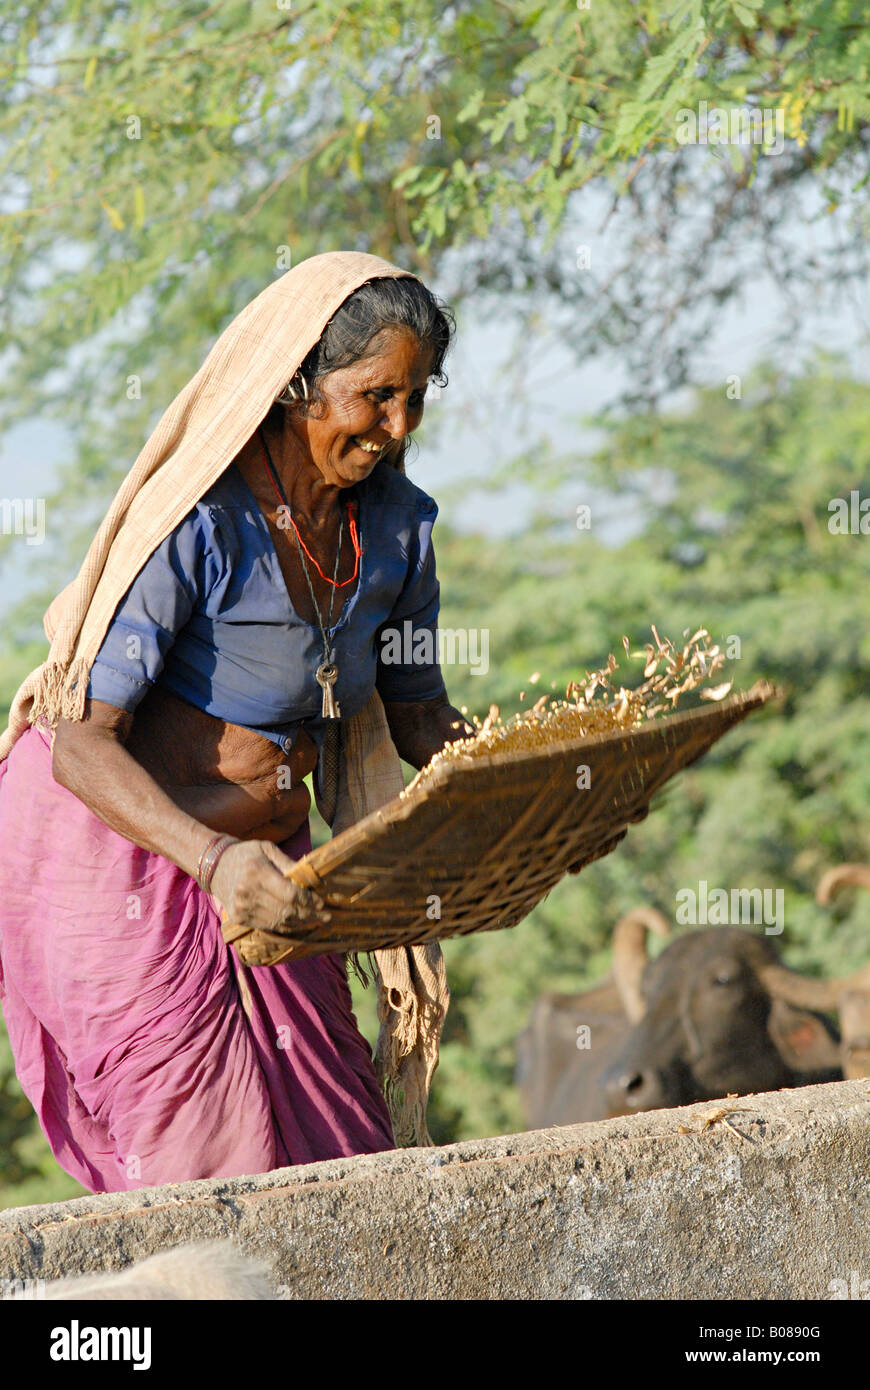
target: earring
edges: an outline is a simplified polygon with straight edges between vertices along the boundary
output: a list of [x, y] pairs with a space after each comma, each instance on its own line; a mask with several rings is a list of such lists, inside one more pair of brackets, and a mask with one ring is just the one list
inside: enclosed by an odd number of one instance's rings
[[309, 391], [307, 381], [298, 369], [277, 400], [281, 403], [290, 404], [299, 400], [300, 396], [299, 386], [301, 385], [301, 398], [307, 402], [309, 398]]

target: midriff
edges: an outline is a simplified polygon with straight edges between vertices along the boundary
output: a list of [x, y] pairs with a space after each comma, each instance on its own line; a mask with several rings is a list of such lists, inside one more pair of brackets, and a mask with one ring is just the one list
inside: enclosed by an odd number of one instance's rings
[[204, 712], [157, 685], [153, 686], [136, 710], [126, 748], [181, 808], [209, 827], [246, 839], [266, 839], [277, 843], [289, 837], [305, 822], [312, 799], [302, 779], [316, 767], [317, 749], [310, 736], [300, 729], [294, 749], [288, 754], [269, 739]]

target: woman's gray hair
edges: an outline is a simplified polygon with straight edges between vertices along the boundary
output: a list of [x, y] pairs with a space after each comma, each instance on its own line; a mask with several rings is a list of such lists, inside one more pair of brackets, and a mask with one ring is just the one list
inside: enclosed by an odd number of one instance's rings
[[[399, 327], [411, 330], [423, 347], [431, 348], [434, 363], [429, 377], [442, 387], [447, 384], [443, 364], [455, 332], [455, 320], [451, 309], [413, 276], [374, 278], [355, 290], [340, 306], [291, 380], [276, 399], [276, 404], [290, 406], [298, 415], [307, 416], [327, 404], [319, 388], [321, 381], [333, 371], [372, 356], [371, 345], [374, 338], [385, 329]], [[407, 440], [390, 452], [389, 462], [401, 469]]]

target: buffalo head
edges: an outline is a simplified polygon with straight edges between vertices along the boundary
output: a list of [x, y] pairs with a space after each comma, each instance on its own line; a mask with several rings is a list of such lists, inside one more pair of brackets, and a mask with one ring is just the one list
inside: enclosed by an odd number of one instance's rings
[[820, 1013], [796, 1003], [811, 1004], [812, 986], [817, 983], [784, 968], [770, 939], [739, 928], [723, 927], [690, 932], [674, 940], [653, 962], [645, 958], [645, 914], [635, 913], [624, 919], [617, 930], [614, 953], [614, 979], [632, 1028], [617, 1055], [599, 1078], [609, 1115], [690, 1103], [733, 1093], [770, 1090], [839, 1077], [838, 1036]]
[[[649, 1109], [841, 1078], [870, 1073], [870, 965], [847, 979], [814, 980], [784, 966], [771, 939], [736, 927], [715, 927], [678, 936], [653, 962], [647, 958], [647, 932], [669, 936], [668, 922], [655, 908], [637, 908], [621, 919], [614, 931], [612, 976], [593, 989], [579, 994], [541, 994], [527, 1028], [518, 1041], [517, 1081], [531, 1127], [568, 1124]], [[820, 884], [820, 900], [847, 883], [870, 887], [870, 868], [844, 865]], [[844, 1035], [842, 1048], [836, 1029], [823, 1015], [839, 1012]]]

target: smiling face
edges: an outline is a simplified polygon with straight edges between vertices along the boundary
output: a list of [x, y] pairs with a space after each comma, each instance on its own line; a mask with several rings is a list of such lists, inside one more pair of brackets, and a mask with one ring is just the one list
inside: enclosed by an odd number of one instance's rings
[[370, 343], [368, 356], [351, 365], [333, 370], [320, 383], [320, 391], [326, 402], [326, 409], [305, 418], [290, 414], [291, 428], [328, 484], [347, 488], [367, 477], [379, 459], [396, 452], [403, 438], [416, 430], [423, 416], [425, 389], [433, 367], [433, 352], [408, 329], [398, 327], [381, 330]]

